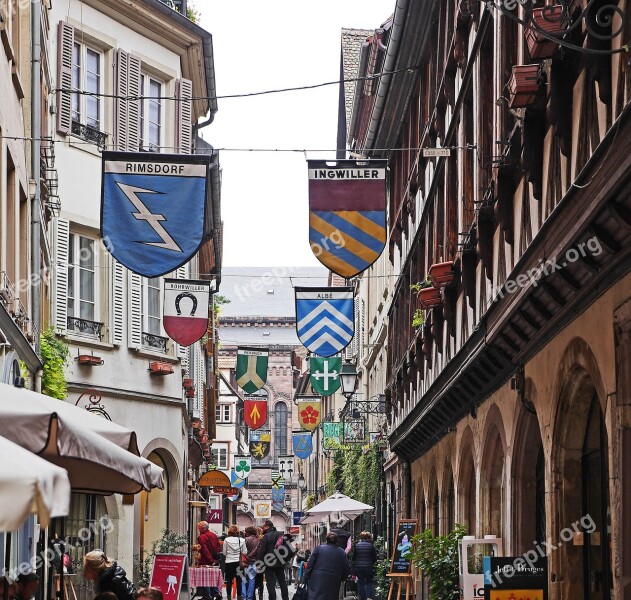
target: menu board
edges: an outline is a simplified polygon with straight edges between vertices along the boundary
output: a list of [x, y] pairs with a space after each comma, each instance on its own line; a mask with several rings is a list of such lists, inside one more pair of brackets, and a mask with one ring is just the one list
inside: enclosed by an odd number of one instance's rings
[[159, 589], [162, 593], [165, 600], [179, 600], [183, 577], [187, 564], [187, 556], [183, 554], [155, 554], [150, 582], [150, 586]]
[[411, 570], [411, 564], [410, 555], [412, 551], [412, 538], [416, 533], [418, 520], [402, 520], [398, 522], [396, 535], [394, 542], [392, 561], [390, 571], [390, 576], [406, 576], [410, 574]]

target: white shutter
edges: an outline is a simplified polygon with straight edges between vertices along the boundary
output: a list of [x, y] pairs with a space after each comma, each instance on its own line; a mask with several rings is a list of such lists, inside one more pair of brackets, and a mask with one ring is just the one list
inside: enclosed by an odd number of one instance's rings
[[142, 345], [142, 279], [139, 275], [129, 272], [128, 279], [128, 319], [129, 323], [128, 328], [128, 347], [135, 349], [139, 349]]
[[[115, 98], [114, 103], [114, 145], [116, 150], [123, 151], [128, 150], [128, 102], [120, 98]], [[129, 96], [129, 54], [118, 48], [115, 55], [114, 96]]]
[[125, 268], [117, 261], [112, 256], [111, 261], [111, 304], [112, 308], [111, 315], [111, 337], [110, 341], [115, 345], [120, 345], [123, 343], [124, 331], [124, 286]]
[[69, 220], [58, 218], [53, 221], [55, 262], [54, 275], [54, 308], [54, 320], [57, 333], [62, 334], [66, 334], [67, 324], [67, 304], [68, 282], [69, 240]]
[[[127, 125], [127, 151], [138, 152], [140, 144], [140, 103], [143, 101], [137, 98], [132, 100], [127, 100], [127, 116], [128, 120]], [[134, 97], [140, 96], [143, 92], [140, 88], [141, 80], [141, 61], [137, 56], [128, 55], [128, 95]]]
[[176, 142], [177, 152], [184, 154], [190, 154], [192, 142], [192, 81], [185, 79], [176, 80]]
[[[58, 33], [57, 42], [58, 46], [57, 63], [57, 89], [70, 90], [72, 87], [72, 57], [74, 42], [74, 27], [62, 21], [58, 24]], [[71, 133], [72, 121], [72, 94], [68, 92], [57, 91], [57, 132], [67, 135]]]

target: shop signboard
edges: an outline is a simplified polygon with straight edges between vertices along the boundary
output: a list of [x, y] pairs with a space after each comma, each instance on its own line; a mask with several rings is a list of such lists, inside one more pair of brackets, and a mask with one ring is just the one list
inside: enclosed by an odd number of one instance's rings
[[187, 566], [187, 554], [155, 554], [150, 582], [150, 586], [161, 591], [163, 596], [164, 600], [179, 600], [182, 584], [184, 571]]
[[416, 534], [416, 530], [418, 522], [417, 520], [402, 520], [398, 522], [396, 535], [394, 545], [390, 571], [390, 576], [409, 576], [411, 571], [411, 561], [410, 557], [412, 550], [412, 537]]
[[483, 538], [476, 538], [472, 536], [464, 536], [459, 542], [459, 570], [460, 600], [477, 600], [488, 598], [485, 593], [484, 557], [495, 557], [502, 556], [502, 540], [492, 535], [488, 535]]
[[483, 558], [484, 568], [484, 581], [485, 597], [491, 600], [548, 600], [548, 578], [547, 557], [538, 555], [534, 560], [530, 556], [508, 557], [500, 557], [488, 556]]

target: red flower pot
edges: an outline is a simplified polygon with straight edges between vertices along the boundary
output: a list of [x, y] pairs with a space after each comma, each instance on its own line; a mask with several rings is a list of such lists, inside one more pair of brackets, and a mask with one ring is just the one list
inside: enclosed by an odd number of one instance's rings
[[419, 290], [418, 295], [418, 303], [420, 308], [424, 309], [428, 309], [432, 308], [441, 304], [442, 300], [439, 289], [437, 289], [434, 287], [428, 287]]
[[152, 376], [162, 376], [170, 374], [174, 372], [172, 364], [156, 361], [152, 361], [149, 365], [149, 371]]
[[185, 391], [185, 396], [188, 398], [194, 398], [195, 396], [195, 391], [194, 387], [187, 387]]
[[516, 65], [512, 67], [512, 74], [508, 84], [510, 99], [509, 107], [513, 108], [518, 108], [525, 107], [534, 103], [540, 88], [538, 76], [539, 72], [539, 65]]
[[182, 382], [183, 388], [187, 389], [193, 387], [193, 379], [191, 378], [183, 378]]
[[[532, 18], [533, 25], [555, 37], [560, 37], [566, 27], [563, 17], [564, 13], [564, 8], [559, 5], [537, 8], [533, 9]], [[535, 29], [527, 29], [525, 36], [527, 43], [530, 56], [534, 60], [544, 59], [552, 57], [558, 47], [558, 43], [543, 37], [541, 33]]]
[[454, 280], [453, 260], [447, 262], [437, 263], [432, 265], [429, 270], [429, 277], [431, 280], [434, 287], [439, 288], [445, 287]]
[[86, 366], [101, 366], [104, 362], [102, 358], [98, 356], [84, 354], [77, 357], [78, 364]]

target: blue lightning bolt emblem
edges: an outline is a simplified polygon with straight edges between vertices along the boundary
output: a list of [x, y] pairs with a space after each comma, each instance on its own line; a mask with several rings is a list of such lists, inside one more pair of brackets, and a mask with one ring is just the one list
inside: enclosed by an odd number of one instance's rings
[[144, 244], [171, 250], [178, 252], [182, 252], [182, 250], [164, 228], [160, 222], [166, 220], [163, 214], [156, 213], [152, 213], [143, 203], [137, 195], [139, 193], [149, 193], [153, 194], [160, 193], [155, 191], [117, 182], [117, 185], [134, 206], [138, 212], [132, 213], [135, 218], [139, 220], [145, 220], [154, 230], [163, 241], [161, 242], [139, 242]]

